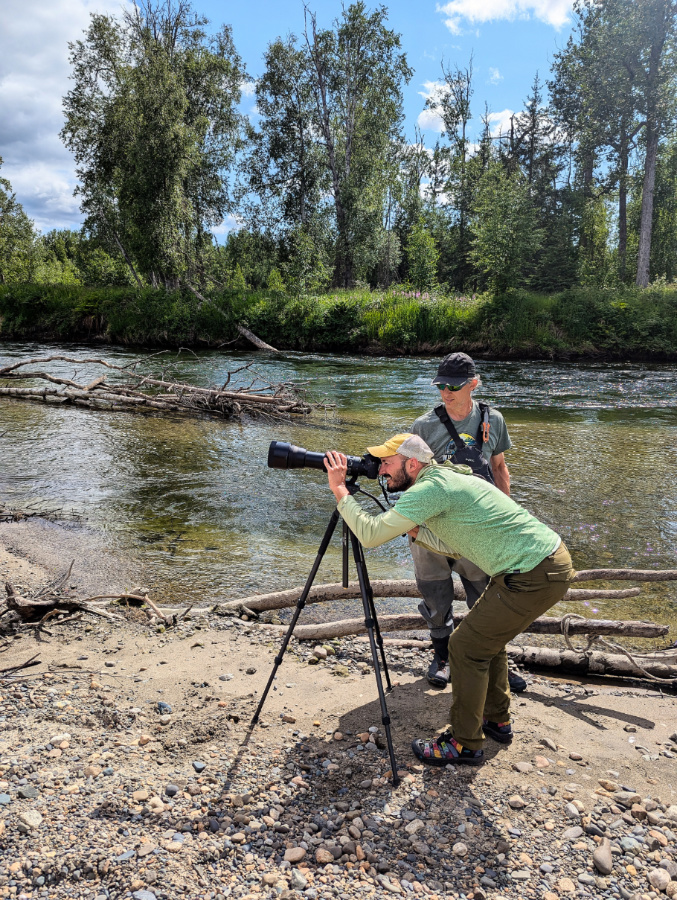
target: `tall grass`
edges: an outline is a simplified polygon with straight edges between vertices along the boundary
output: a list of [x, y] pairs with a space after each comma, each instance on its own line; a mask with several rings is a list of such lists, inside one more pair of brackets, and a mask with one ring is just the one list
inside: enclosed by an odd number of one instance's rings
[[500, 296], [419, 296], [402, 289], [387, 291], [352, 290], [297, 297], [269, 291], [225, 291], [211, 296], [211, 303], [203, 303], [191, 293], [73, 286], [0, 285], [0, 339], [37, 339], [67, 341], [100, 340], [115, 343], [155, 346], [215, 346], [238, 339], [236, 324], [242, 324], [279, 349], [390, 353], [394, 354], [438, 352], [461, 347], [476, 353], [504, 356], [560, 357], [595, 356], [677, 358], [677, 286], [658, 286], [644, 290], [580, 288], [549, 296], [517, 290]]

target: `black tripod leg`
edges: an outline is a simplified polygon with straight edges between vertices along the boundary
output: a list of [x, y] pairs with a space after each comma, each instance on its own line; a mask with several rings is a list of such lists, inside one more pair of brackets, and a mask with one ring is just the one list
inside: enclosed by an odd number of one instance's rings
[[381, 708], [382, 718], [392, 770], [392, 781], [394, 788], [400, 783], [391, 735], [390, 722], [382, 680], [375, 635], [376, 618], [373, 608], [373, 598], [370, 604], [370, 589], [366, 567], [361, 546], [352, 531], [350, 535], [360, 588], [369, 640], [375, 672], [377, 689]]
[[373, 592], [370, 584], [363, 548], [358, 542], [361, 564], [364, 576], [371, 615], [374, 623], [374, 628], [376, 640], [379, 649], [382, 662], [383, 672], [385, 676], [388, 691], [392, 691], [392, 685], [390, 679], [388, 666], [382, 637], [374, 603]]
[[336, 509], [330, 519], [321, 542], [314, 562], [302, 592], [296, 605], [295, 610], [284, 638], [279, 652], [274, 661], [274, 666], [257, 708], [252, 719], [251, 726], [258, 722], [259, 716], [284, 655], [301, 612], [305, 606], [308, 595], [316, 575], [339, 519], [339, 513]]

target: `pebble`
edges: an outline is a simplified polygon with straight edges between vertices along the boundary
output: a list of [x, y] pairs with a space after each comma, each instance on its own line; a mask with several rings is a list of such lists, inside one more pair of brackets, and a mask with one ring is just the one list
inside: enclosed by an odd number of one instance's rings
[[206, 763], [199, 761], [193, 761], [192, 764], [194, 770], [199, 774], [203, 772], [206, 767]]
[[37, 788], [30, 786], [26, 786], [18, 788], [17, 794], [20, 799], [36, 799], [39, 795]]
[[304, 890], [308, 885], [308, 881], [304, 875], [302, 874], [300, 870], [295, 868], [296, 869], [292, 869], [291, 884], [291, 889], [299, 891]]
[[159, 712], [162, 714], [171, 714], [173, 710], [170, 704], [164, 701], [158, 701], [157, 707]]
[[607, 838], [602, 838], [600, 843], [593, 852], [593, 862], [596, 869], [603, 875], [610, 875], [613, 869], [613, 864], [611, 848], [611, 841]]
[[[367, 700], [348, 716], [336, 715], [327, 704], [311, 729], [312, 716], [280, 685], [279, 703], [241, 757], [237, 754], [258, 698], [239, 655], [233, 693], [203, 694], [205, 671], [191, 687], [173, 686], [170, 696], [178, 714], [161, 713], [156, 699], [147, 704], [131, 678], [88, 691], [89, 680], [57, 673], [31, 683], [31, 693], [42, 706], [30, 729], [0, 733], [0, 845], [11, 863], [0, 866], [0, 900], [45, 900], [49, 897], [102, 899], [117, 897], [169, 900], [187, 895], [216, 900], [272, 897], [281, 900], [366, 900], [396, 895], [423, 900], [485, 900], [500, 897], [533, 900], [630, 900], [657, 900], [677, 887], [670, 879], [677, 866], [677, 805], [669, 806], [670, 789], [652, 788], [651, 767], [632, 754], [642, 768], [605, 772], [598, 756], [567, 770], [569, 751], [523, 727], [520, 759], [496, 757], [471, 777], [461, 769], [430, 769], [398, 755], [403, 786], [394, 792], [389, 781], [381, 728], [367, 721], [374, 709]], [[319, 670], [330, 675], [337, 660], [354, 678], [365, 649], [349, 640], [332, 646]], [[15, 705], [22, 718], [32, 707], [25, 692], [14, 684], [0, 696], [0, 721], [7, 723]], [[263, 670], [270, 641], [249, 624], [245, 644]], [[393, 672], [402, 661], [408, 670], [426, 669], [427, 654], [393, 649]], [[152, 638], [165, 646], [196, 631], [200, 616]], [[227, 640], [244, 624], [215, 618], [210, 626]], [[19, 832], [19, 811], [43, 814], [39, 824]], [[289, 665], [306, 664], [307, 648], [292, 641]], [[101, 706], [117, 716], [114, 727], [101, 728]], [[672, 762], [661, 757], [653, 773], [663, 780]], [[166, 716], [170, 729], [159, 728], [159, 715]]]
[[665, 891], [671, 880], [670, 874], [664, 868], [654, 868], [649, 871], [648, 875], [648, 879], [651, 885], [658, 890]]
[[246, 673], [247, 675], [251, 675], [256, 674], [257, 669], [256, 668], [256, 667], [251, 666], [246, 669]]
[[234, 678], [233, 674], [229, 673], [225, 674], [221, 674], [219, 677], [219, 680], [225, 682], [232, 680]]
[[37, 828], [43, 823], [43, 817], [37, 810], [30, 808], [21, 812], [18, 817], [19, 825], [19, 830], [25, 833]]

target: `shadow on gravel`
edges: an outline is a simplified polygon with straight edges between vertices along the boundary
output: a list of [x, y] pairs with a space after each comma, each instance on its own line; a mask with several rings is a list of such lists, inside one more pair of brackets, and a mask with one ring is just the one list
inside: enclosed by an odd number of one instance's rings
[[613, 719], [645, 729], [650, 730], [655, 729], [655, 722], [646, 718], [617, 710], [590, 704], [585, 697], [574, 696], [570, 697], [555, 698], [541, 694], [530, 689], [525, 695], [531, 700], [542, 703], [546, 706], [554, 707], [600, 730], [608, 730], [606, 726], [590, 716], [601, 716]]
[[243, 720], [222, 796], [214, 806], [215, 814], [230, 818], [226, 833], [236, 859], [249, 853], [262, 854], [282, 869], [295, 866], [297, 886], [304, 880], [318, 888], [344, 878], [359, 890], [379, 886], [394, 893], [430, 891], [446, 896], [449, 891], [473, 891], [478, 900], [502, 881], [498, 872], [509, 849], [509, 836], [504, 804], [487, 800], [487, 787], [492, 785], [491, 765], [500, 745], [487, 741], [484, 767], [431, 767], [422, 765], [410, 751], [413, 738], [434, 736], [447, 722], [451, 692], [432, 692], [424, 678], [411, 684], [397, 685], [387, 697], [395, 753], [402, 782], [393, 789], [378, 697], [343, 714], [332, 732], [286, 733], [273, 721], [252, 728]]

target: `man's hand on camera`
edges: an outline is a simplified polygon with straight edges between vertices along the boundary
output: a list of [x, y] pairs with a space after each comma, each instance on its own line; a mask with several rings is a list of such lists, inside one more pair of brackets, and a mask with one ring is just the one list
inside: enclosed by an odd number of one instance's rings
[[339, 452], [330, 450], [325, 455], [329, 487], [338, 502], [350, 493], [345, 485], [347, 473], [347, 457], [343, 454]]
[[419, 531], [419, 525], [407, 532], [407, 534], [413, 538], [414, 540], [417, 538]]

